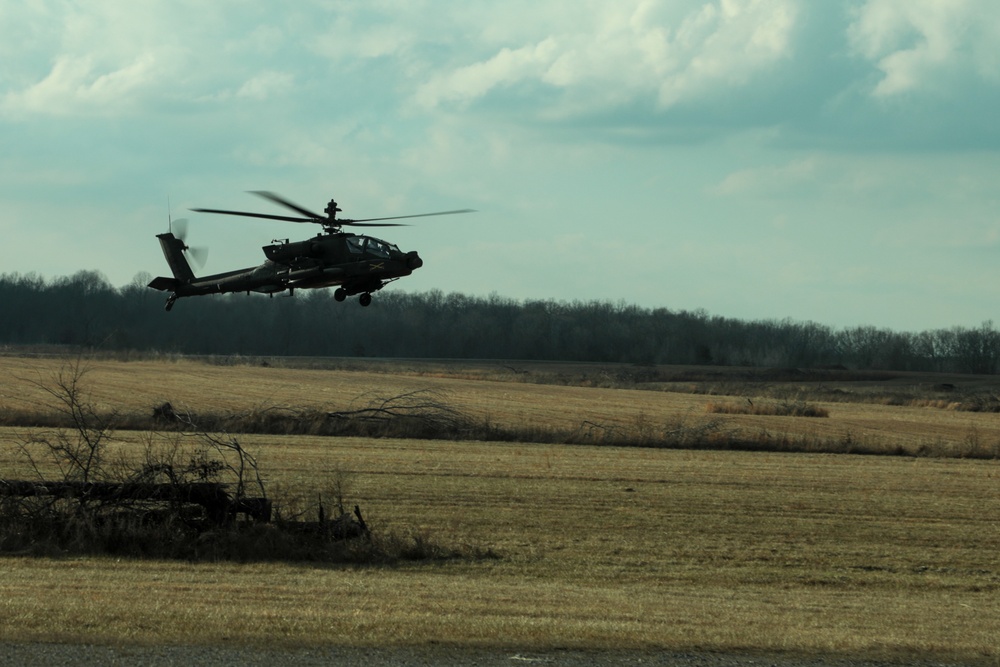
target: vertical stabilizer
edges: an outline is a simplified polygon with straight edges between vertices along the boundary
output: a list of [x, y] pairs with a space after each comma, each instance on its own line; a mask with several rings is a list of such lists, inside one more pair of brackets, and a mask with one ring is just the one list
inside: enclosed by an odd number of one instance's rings
[[174, 277], [179, 281], [185, 283], [193, 281], [195, 277], [193, 272], [183, 252], [187, 247], [184, 242], [169, 232], [157, 235], [164, 255]]

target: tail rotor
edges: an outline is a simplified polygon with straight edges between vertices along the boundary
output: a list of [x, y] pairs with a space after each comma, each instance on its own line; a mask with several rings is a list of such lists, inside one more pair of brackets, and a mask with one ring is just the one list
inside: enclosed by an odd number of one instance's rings
[[186, 240], [188, 229], [188, 220], [184, 218], [170, 221], [170, 230], [183, 244], [183, 253], [191, 265], [195, 268], [199, 270], [204, 266], [207, 260], [208, 252], [208, 248], [204, 246], [198, 246], [192, 247], [187, 245]]

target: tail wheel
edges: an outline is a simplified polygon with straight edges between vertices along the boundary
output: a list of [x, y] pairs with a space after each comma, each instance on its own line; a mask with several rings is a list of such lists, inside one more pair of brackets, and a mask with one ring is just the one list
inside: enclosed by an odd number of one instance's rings
[[372, 301], [372, 295], [369, 293], [362, 293], [359, 298], [359, 303], [362, 307], [366, 307], [370, 305]]

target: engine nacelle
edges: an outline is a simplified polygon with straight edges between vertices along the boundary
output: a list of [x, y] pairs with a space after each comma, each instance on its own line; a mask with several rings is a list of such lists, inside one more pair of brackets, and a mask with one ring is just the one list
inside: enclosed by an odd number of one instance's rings
[[281, 243], [265, 246], [262, 249], [266, 257], [272, 261], [284, 264], [289, 264], [298, 259], [305, 258], [316, 258], [322, 255], [323, 248], [320, 244], [310, 240], [301, 242]]

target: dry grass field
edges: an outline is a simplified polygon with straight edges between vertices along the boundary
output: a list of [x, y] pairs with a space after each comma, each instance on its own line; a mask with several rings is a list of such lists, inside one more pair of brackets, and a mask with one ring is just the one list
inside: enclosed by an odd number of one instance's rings
[[[495, 442], [245, 435], [240, 440], [256, 453], [268, 483], [279, 494], [318, 494], [339, 481], [375, 530], [489, 552], [497, 557], [422, 561], [390, 566], [321, 566], [275, 563], [196, 563], [85, 558], [0, 558], [0, 639], [84, 642], [500, 646], [513, 648], [618, 647], [805, 653], [905, 659], [916, 656], [995, 665], [1000, 657], [1000, 466], [992, 456], [1000, 442], [1000, 415], [866, 402], [813, 402], [829, 414], [821, 418], [708, 412], [709, 401], [761, 401], [757, 384], [727, 398], [691, 393], [534, 382], [504, 367], [438, 364], [348, 364], [328, 370], [178, 361], [90, 361], [84, 380], [95, 405], [144, 413], [164, 401], [195, 411], [243, 411], [304, 407], [335, 411], [380, 396], [427, 390], [462, 412], [495, 424], [559, 429], [616, 428], [637, 432], [711, 423], [715, 432], [784, 434], [799, 442], [853, 442], [922, 456], [752, 452]], [[0, 357], [0, 411], [38, 409], [52, 399], [41, 389], [67, 360]], [[17, 449], [26, 427], [0, 428], [0, 478], [24, 473]], [[116, 446], [126, 453], [141, 448], [142, 433], [118, 432]], [[903, 379], [914, 386], [937, 382], [938, 378]]]

